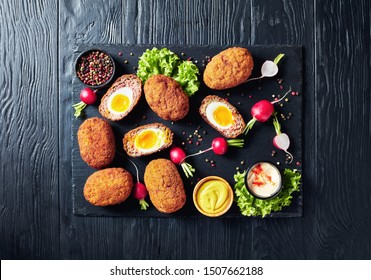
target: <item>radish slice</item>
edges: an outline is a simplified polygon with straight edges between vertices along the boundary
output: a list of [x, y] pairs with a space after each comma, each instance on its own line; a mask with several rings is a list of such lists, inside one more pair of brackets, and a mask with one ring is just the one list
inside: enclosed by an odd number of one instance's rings
[[285, 153], [289, 155], [290, 159], [289, 164], [291, 164], [293, 160], [293, 156], [292, 155], [288, 150], [290, 146], [290, 140], [289, 136], [285, 133], [282, 133], [281, 131], [281, 127], [275, 112], [274, 116], [273, 123], [276, 133], [276, 135], [273, 139], [273, 145], [277, 148], [284, 151]]
[[275, 61], [266, 60], [263, 64], [261, 68], [261, 76], [259, 77], [252, 78], [245, 81], [245, 82], [249, 82], [249, 81], [261, 79], [265, 77], [271, 77], [275, 76], [278, 72], [278, 70], [279, 70], [277, 65], [284, 55], [284, 54], [280, 53], [274, 60]]
[[290, 145], [290, 140], [287, 134], [286, 133], [282, 133], [280, 134], [275, 136], [273, 140], [273, 143], [275, 147], [282, 150], [287, 151]]

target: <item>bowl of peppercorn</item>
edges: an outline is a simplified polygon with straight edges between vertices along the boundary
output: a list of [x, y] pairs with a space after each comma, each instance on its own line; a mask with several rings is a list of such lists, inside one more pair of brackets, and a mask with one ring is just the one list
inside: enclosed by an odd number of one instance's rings
[[79, 80], [86, 86], [95, 89], [103, 88], [107, 86], [112, 80], [114, 76], [115, 72], [115, 63], [112, 57], [107, 53], [101, 50], [96, 49], [92, 49], [83, 52], [77, 57], [75, 67], [76, 75]]

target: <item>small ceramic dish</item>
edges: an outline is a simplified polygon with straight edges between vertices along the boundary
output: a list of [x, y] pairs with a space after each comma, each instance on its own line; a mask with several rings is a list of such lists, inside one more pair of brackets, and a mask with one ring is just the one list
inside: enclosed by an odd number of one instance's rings
[[116, 69], [114, 60], [107, 52], [97, 49], [91, 49], [81, 53], [77, 58], [75, 64], [75, 73], [79, 81], [87, 87], [95, 89], [104, 88], [110, 84], [115, 74]]
[[245, 179], [245, 185], [250, 194], [257, 198], [262, 199], [271, 199], [278, 195], [282, 188], [282, 177], [280, 172], [276, 166], [271, 163], [267, 162], [257, 162], [250, 167], [247, 171]]
[[199, 212], [206, 216], [211, 217], [218, 217], [226, 213], [230, 208], [233, 202], [234, 195], [231, 187], [227, 181], [220, 177], [216, 176], [209, 176], [200, 180], [196, 185], [193, 192], [193, 199], [195, 206]]

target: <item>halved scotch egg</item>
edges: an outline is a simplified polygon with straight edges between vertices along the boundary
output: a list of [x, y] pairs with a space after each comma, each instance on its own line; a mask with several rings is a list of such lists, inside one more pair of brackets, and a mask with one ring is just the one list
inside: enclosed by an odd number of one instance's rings
[[138, 157], [148, 155], [162, 150], [167, 148], [172, 145], [173, 139], [173, 134], [171, 130], [166, 126], [160, 123], [153, 123], [138, 127], [128, 132], [124, 135], [123, 142], [123, 147], [127, 154], [132, 157]]
[[219, 96], [213, 95], [209, 95], [204, 98], [199, 109], [200, 114], [205, 121], [226, 138], [235, 138], [242, 134], [246, 124], [241, 115], [236, 108], [227, 101]]
[[140, 79], [136, 75], [130, 74], [119, 77], [107, 91], [107, 93], [102, 97], [100, 106], [99, 107], [99, 112], [106, 118], [113, 121], [117, 121], [122, 119], [130, 113], [138, 102], [141, 96], [142, 92], [142, 84]]

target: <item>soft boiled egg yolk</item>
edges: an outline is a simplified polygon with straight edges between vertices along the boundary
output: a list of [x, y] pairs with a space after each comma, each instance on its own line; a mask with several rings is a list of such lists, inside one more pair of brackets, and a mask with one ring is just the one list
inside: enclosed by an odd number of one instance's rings
[[233, 125], [234, 121], [233, 117], [232, 112], [228, 106], [224, 103], [223, 102], [215, 101], [216, 102], [212, 102], [207, 106], [206, 111], [206, 116], [209, 122], [215, 126], [222, 128], [227, 128]]
[[134, 144], [136, 148], [137, 148], [141, 150], [147, 150], [145, 151], [152, 150], [156, 150], [161, 148], [165, 141], [165, 136], [164, 132], [160, 129], [146, 129], [138, 134], [135, 138]]
[[133, 97], [133, 93], [131, 88], [125, 87], [119, 89], [113, 93], [110, 97], [108, 101], [108, 109], [111, 113], [116, 114], [121, 114], [127, 111], [130, 107], [132, 103]]
[[118, 94], [114, 96], [111, 102], [111, 107], [114, 111], [119, 112], [125, 112], [128, 108], [130, 106], [130, 102], [129, 98], [125, 95], [121, 94]]
[[213, 116], [214, 119], [219, 125], [224, 126], [228, 126], [232, 124], [233, 122], [232, 111], [231, 113], [230, 109], [225, 106], [218, 106], [218, 107], [214, 109]]
[[157, 140], [157, 136], [155, 132], [151, 130], [145, 130], [136, 137], [135, 142], [135, 146], [142, 149], [149, 149], [156, 145]]

